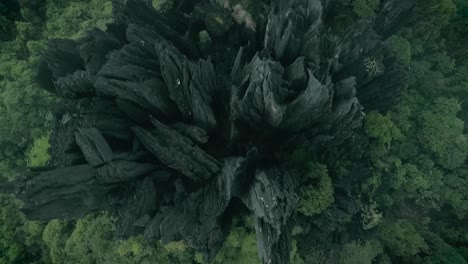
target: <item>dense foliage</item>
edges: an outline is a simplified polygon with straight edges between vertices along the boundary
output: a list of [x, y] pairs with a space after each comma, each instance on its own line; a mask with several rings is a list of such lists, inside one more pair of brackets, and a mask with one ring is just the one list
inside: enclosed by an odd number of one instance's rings
[[[401, 103], [390, 109], [367, 110], [363, 127], [346, 143], [351, 152], [336, 148], [318, 163], [305, 153], [298, 153], [298, 162], [308, 170], [309, 184], [303, 186], [294, 235], [292, 263], [391, 263], [448, 263], [462, 264], [468, 262], [468, 140], [466, 136], [468, 117], [468, 2], [464, 0], [416, 0], [409, 19], [398, 24], [386, 41], [400, 60], [406, 65], [405, 71], [409, 74], [408, 87]], [[0, 178], [7, 180], [27, 166], [35, 167], [46, 165], [48, 158], [48, 141], [50, 114], [46, 108], [54, 100], [53, 96], [36, 87], [35, 76], [38, 60], [50, 38], [77, 38], [92, 27], [104, 28], [111, 19], [112, 6], [110, 1], [90, 0], [43, 0], [39, 1], [6, 1], [0, 3]], [[121, 240], [114, 236], [114, 219], [103, 213], [72, 221], [55, 220], [48, 223], [29, 222], [19, 211], [21, 204], [8, 195], [0, 195], [0, 264], [23, 263], [204, 263], [200, 255], [181, 241], [168, 244], [149, 244], [140, 237]], [[249, 264], [259, 263], [255, 243], [255, 231], [250, 219], [246, 217], [234, 224], [226, 242], [212, 263]], [[340, 15], [332, 25], [345, 33], [348, 22], [363, 19], [375, 19], [388, 1], [370, 0], [341, 0], [335, 2]], [[265, 7], [255, 1], [238, 1], [253, 13]], [[326, 238], [312, 226], [326, 219], [335, 219], [322, 229], [327, 231]], [[173, 1], [153, 0], [153, 6], [159, 10], [172, 7]], [[349, 205], [336, 204], [336, 197], [346, 195], [350, 199]], [[352, 214], [340, 209], [353, 204], [357, 204], [357, 213]]]

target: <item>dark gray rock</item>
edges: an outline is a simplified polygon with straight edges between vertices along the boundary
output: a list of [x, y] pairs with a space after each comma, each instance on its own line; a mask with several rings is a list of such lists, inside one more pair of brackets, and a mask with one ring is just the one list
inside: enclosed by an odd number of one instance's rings
[[91, 30], [81, 39], [79, 47], [80, 56], [84, 61], [87, 70], [94, 76], [96, 75], [103, 65], [107, 62], [107, 58], [110, 52], [114, 50], [120, 49], [124, 44], [118, 37], [113, 34], [108, 32], [104, 32], [95, 28]]
[[191, 126], [183, 123], [176, 123], [170, 126], [172, 128], [183, 135], [189, 138], [193, 141], [200, 144], [204, 144], [208, 142], [209, 138], [209, 137], [206, 131], [200, 128], [195, 126]]
[[213, 258], [221, 246], [227, 234], [226, 227], [222, 225], [221, 219], [233, 197], [239, 197], [244, 191], [243, 184], [250, 179], [251, 159], [240, 158], [229, 158], [225, 159], [223, 168], [219, 174], [208, 183], [205, 187], [186, 196], [180, 199], [174, 199], [174, 206], [169, 206], [161, 207], [157, 214], [149, 223], [145, 231], [145, 237], [152, 240], [160, 239], [164, 242], [168, 242], [176, 240], [184, 239], [194, 247], [205, 252], [208, 260]]
[[136, 179], [141, 178], [157, 170], [162, 170], [161, 168], [155, 165], [151, 164], [145, 164], [122, 160], [117, 160], [104, 165], [101, 167], [97, 168], [96, 177], [98, 181], [102, 184], [124, 183], [125, 182], [133, 181]]
[[282, 98], [277, 98], [284, 90], [282, 77], [284, 70], [281, 64], [266, 57], [260, 57], [263, 55], [256, 54], [252, 61], [243, 68], [242, 81], [236, 92], [231, 100], [231, 115], [234, 120], [240, 120], [247, 124], [260, 129], [267, 127], [277, 128], [282, 121], [285, 109], [279, 102]]
[[262, 263], [270, 264], [289, 263], [290, 259], [290, 255], [284, 252], [290, 252], [292, 243], [291, 232], [288, 227], [284, 227], [280, 230], [275, 229], [274, 227], [267, 223], [261, 218], [255, 218], [255, 224], [257, 240], [257, 246]]
[[160, 61], [161, 67], [161, 71], [165, 81], [168, 86], [170, 97], [176, 104], [183, 117], [184, 121], [209, 131], [215, 128], [217, 124], [213, 111], [211, 107], [213, 93], [216, 87], [216, 79], [213, 65], [210, 60], [200, 60], [195, 63], [190, 61], [172, 46], [160, 42], [156, 47]]
[[30, 173], [23, 175], [15, 181], [14, 194], [23, 201], [24, 205], [22, 210], [30, 219], [44, 221], [60, 218], [65, 219], [75, 219], [98, 210], [102, 210], [108, 206], [108, 196], [110, 191], [117, 187], [112, 185], [105, 186], [97, 184], [95, 177], [95, 171], [90, 165], [81, 165], [64, 168], [56, 169], [40, 173]]
[[149, 178], [145, 178], [138, 181], [125, 189], [124, 192], [129, 197], [121, 197], [123, 198], [113, 209], [118, 217], [117, 224], [117, 235], [120, 237], [127, 237], [141, 234], [149, 221], [151, 217], [153, 217], [158, 208], [158, 191], [153, 181]]
[[186, 176], [196, 181], [210, 178], [219, 171], [221, 167], [219, 162], [197, 146], [189, 139], [183, 136], [178, 132], [174, 130], [154, 119], [153, 121], [154, 127], [151, 132], [139, 127], [133, 127], [132, 129], [139, 141], [164, 164], [169, 167], [181, 172]]
[[265, 263], [279, 264], [280, 263], [288, 263], [289, 255], [283, 252], [290, 252], [291, 242], [289, 224], [289, 219], [296, 209], [299, 201], [299, 197], [296, 191], [300, 183], [300, 175], [299, 171], [293, 170], [286, 170], [277, 168], [258, 171], [248, 193], [242, 197], [242, 200], [255, 216], [255, 223], [257, 238], [257, 245], [261, 259]]
[[133, 42], [126, 45], [120, 50], [112, 54], [107, 62], [102, 68], [98, 74], [95, 84], [97, 92], [107, 96], [122, 98], [132, 102], [140, 106], [150, 113], [156, 116], [169, 117], [174, 114], [175, 109], [173, 103], [170, 99], [166, 84], [161, 77], [161, 73], [159, 72], [160, 62], [154, 51], [154, 49], [149, 43], [145, 46], [144, 42]]
[[98, 129], [94, 128], [79, 128], [77, 133], [75, 131], [75, 138], [76, 142], [80, 148], [84, 155], [87, 161], [91, 166], [96, 167], [104, 164], [110, 162], [113, 158], [113, 154], [111, 149]]
[[66, 98], [75, 99], [81, 97], [89, 97], [94, 95], [95, 91], [92, 80], [92, 77], [88, 71], [75, 71], [72, 75], [68, 75], [64, 77], [58, 79], [55, 84], [57, 94], [61, 97]]

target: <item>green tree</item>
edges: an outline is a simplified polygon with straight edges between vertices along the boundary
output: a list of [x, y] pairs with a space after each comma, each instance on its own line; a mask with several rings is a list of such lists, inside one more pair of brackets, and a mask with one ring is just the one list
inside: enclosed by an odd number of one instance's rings
[[52, 263], [63, 263], [66, 258], [65, 245], [67, 237], [70, 231], [70, 228], [66, 222], [61, 220], [51, 220], [46, 226], [44, 230], [42, 235], [42, 239], [48, 248], [48, 254]]
[[396, 35], [392, 35], [387, 41], [388, 45], [389, 44], [392, 51], [398, 59], [400, 59], [404, 64], [409, 65], [411, 60], [411, 45], [408, 40], [402, 37]]
[[293, 239], [292, 242], [292, 249], [290, 253], [290, 263], [293, 264], [305, 264], [304, 260], [301, 257], [298, 252], [297, 245], [297, 240]]
[[34, 140], [33, 145], [29, 150], [27, 154], [27, 165], [30, 167], [37, 167], [46, 165], [46, 164], [49, 160], [51, 158], [49, 152], [48, 152], [50, 147], [49, 140], [50, 135], [45, 135]]
[[67, 257], [67, 261], [70, 263], [80, 263], [84, 264], [89, 263], [102, 263], [106, 258], [107, 253], [112, 250], [112, 243], [114, 236], [113, 224], [110, 218], [103, 215], [98, 215], [97, 217], [89, 216], [77, 221], [72, 233], [67, 239], [65, 245], [65, 253]]
[[431, 247], [431, 252], [429, 256], [424, 257], [424, 264], [468, 264], [468, 261], [453, 247], [442, 240], [441, 238], [434, 234], [429, 233], [425, 235], [427, 240]]
[[70, 38], [75, 39], [83, 36], [85, 32], [94, 27], [105, 30], [108, 23], [112, 22], [112, 3], [108, 0], [87, 0], [81, 1], [71, 0], [67, 1], [55, 0], [47, 0], [47, 22], [44, 34], [48, 39], [57, 38]]
[[[459, 169], [454, 172], [447, 175], [443, 178], [444, 184], [441, 188], [441, 194], [442, 198], [446, 204], [450, 206], [453, 211], [458, 217], [460, 219], [466, 219], [468, 216], [468, 168]], [[468, 240], [468, 232], [467, 234], [467, 242]]]
[[378, 9], [380, 4], [380, 0], [353, 0], [351, 4], [354, 14], [361, 18], [367, 18], [373, 16]]
[[10, 195], [0, 194], [0, 264], [23, 263], [33, 263], [42, 259], [42, 251], [45, 246], [40, 238], [42, 233], [43, 227], [40, 223], [27, 221], [24, 216], [19, 211], [20, 203], [11, 196]]
[[413, 50], [413, 54], [422, 55], [427, 51], [441, 49], [443, 46], [443, 41], [440, 41], [441, 32], [449, 23], [456, 13], [456, 7], [452, 0], [418, 0], [413, 11], [414, 23], [409, 27], [404, 28], [402, 31], [404, 37], [410, 41]]
[[311, 162], [307, 164], [307, 176], [312, 182], [308, 184], [301, 188], [300, 193], [301, 200], [299, 204], [298, 211], [302, 213], [307, 216], [311, 216], [319, 214], [329, 207], [334, 201], [334, 196], [333, 198], [334, 190], [332, 184], [332, 180], [328, 174], [328, 171], [325, 165]]
[[115, 237], [115, 228], [114, 221], [106, 214], [101, 213], [97, 215], [90, 215], [80, 220], [68, 222], [59, 220], [52, 220], [46, 227], [43, 234], [43, 239], [48, 246], [50, 258], [52, 263], [75, 263], [79, 264], [98, 263], [112, 263], [131, 264], [135, 263], [148, 264], [154, 263], [163, 264], [183, 264], [190, 263], [194, 257], [190, 248], [181, 242], [174, 242], [164, 246], [159, 243], [148, 244], [141, 236], [134, 237], [124, 240], [119, 239]]
[[256, 244], [256, 239], [255, 234], [244, 227], [234, 227], [231, 231], [227, 239], [218, 253], [214, 259], [211, 264], [260, 264]]
[[468, 142], [463, 132], [464, 126], [464, 122], [456, 117], [457, 113], [461, 110], [461, 106], [455, 99], [437, 98], [431, 108], [422, 112], [419, 121], [421, 129], [419, 136], [419, 139], [422, 145], [430, 150], [436, 156], [438, 161], [441, 166], [447, 169], [454, 169], [463, 164], [468, 154]]
[[174, 0], [152, 0], [152, 5], [156, 10], [161, 11], [165, 11], [173, 7], [174, 3]]
[[406, 220], [398, 220], [395, 222], [384, 225], [380, 233], [380, 239], [383, 243], [389, 250], [393, 254], [397, 256], [412, 256], [427, 248], [426, 244], [423, 237], [419, 234], [410, 222]]
[[378, 256], [383, 253], [383, 248], [379, 241], [375, 240], [371, 240], [365, 242], [359, 241], [355, 241], [345, 244], [341, 252], [339, 262], [337, 263], [344, 264], [372, 264], [374, 259]]
[[371, 112], [366, 115], [364, 122], [364, 129], [366, 134], [371, 140], [371, 145], [370, 154], [372, 158], [377, 158], [387, 154], [391, 146], [391, 142], [395, 140], [399, 140], [403, 139], [402, 133], [393, 123], [389, 116], [385, 116], [377, 112]]

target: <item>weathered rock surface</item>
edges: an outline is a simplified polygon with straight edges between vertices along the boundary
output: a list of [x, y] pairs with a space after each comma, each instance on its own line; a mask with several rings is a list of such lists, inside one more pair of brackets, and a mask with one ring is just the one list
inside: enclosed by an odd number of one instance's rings
[[[207, 260], [214, 257], [227, 236], [232, 219], [241, 211], [254, 215], [259, 255], [264, 264], [288, 264], [291, 244], [291, 219], [299, 203], [302, 173], [285, 160], [296, 148], [307, 149], [315, 158], [352, 136], [353, 130], [361, 126], [364, 110], [393, 104], [400, 98], [405, 79], [399, 63], [389, 51], [383, 39], [373, 29], [373, 21], [361, 21], [351, 26], [346, 35], [336, 35], [326, 23], [330, 7], [327, 0], [272, 0], [267, 21], [235, 22], [226, 7], [204, 1], [189, 0], [164, 13], [158, 13], [145, 0], [114, 0], [115, 21], [105, 32], [95, 29], [79, 40], [52, 40], [39, 66], [39, 82], [48, 90], [57, 94], [59, 102], [51, 108], [54, 116], [51, 138], [52, 158], [48, 170], [23, 174], [15, 181], [1, 185], [0, 190], [12, 192], [25, 203], [24, 211], [30, 219], [77, 218], [96, 211], [107, 210], [118, 217], [118, 236], [142, 234], [148, 239], [165, 241], [184, 240], [204, 254]], [[378, 24], [380, 32], [392, 31], [396, 18], [412, 5], [404, 5], [393, 11], [394, 0], [384, 1]], [[348, 206], [341, 200], [314, 223], [318, 229], [333, 230], [332, 216], [353, 214], [352, 204]], [[369, 72], [365, 64], [367, 58], [375, 60], [378, 70]], [[199, 39], [201, 31], [209, 35], [209, 41]], [[240, 204], [243, 210], [231, 209]]]

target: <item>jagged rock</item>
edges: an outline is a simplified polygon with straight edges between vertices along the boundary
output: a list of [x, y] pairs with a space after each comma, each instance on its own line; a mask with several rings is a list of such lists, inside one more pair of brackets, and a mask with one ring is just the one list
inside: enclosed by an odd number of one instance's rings
[[168, 86], [171, 99], [176, 103], [184, 119], [197, 126], [209, 131], [215, 128], [216, 122], [213, 111], [211, 108], [211, 97], [216, 87], [216, 82], [214, 68], [210, 60], [200, 60], [196, 63], [191, 62], [184, 56], [175, 49], [168, 45], [160, 44], [156, 47], [161, 63], [161, 71], [165, 81]]
[[296, 208], [299, 198], [296, 190], [300, 183], [298, 180], [300, 176], [299, 172], [293, 171], [283, 170], [279, 168], [274, 168], [263, 171], [258, 171], [247, 195], [241, 198], [250, 210], [251, 209], [257, 217], [262, 219], [267, 224], [269, 224], [280, 233], [281, 228], [286, 225], [289, 218]]
[[296, 98], [292, 102], [288, 104], [285, 110], [285, 120], [281, 125], [282, 128], [294, 131], [299, 131], [304, 128], [311, 126], [315, 122], [321, 119], [332, 111], [331, 98], [333, 98], [334, 91], [327, 85], [321, 83], [313, 76], [312, 72], [309, 72], [309, 78], [306, 90], [304, 91]]
[[108, 61], [99, 72], [95, 84], [98, 93], [109, 96], [125, 99], [138, 105], [156, 116], [169, 117], [174, 114], [173, 102], [170, 101], [166, 84], [162, 79], [159, 70], [160, 64], [159, 60], [149, 43], [146, 48], [143, 43], [134, 42], [125, 46], [118, 52], [112, 54]]
[[73, 40], [59, 39], [51, 40], [48, 44], [48, 48], [39, 64], [38, 76], [39, 76], [38, 80], [42, 87], [50, 91], [55, 92], [53, 79], [57, 80], [62, 77], [72, 74], [76, 71], [85, 69], [85, 65], [83, 60], [80, 56], [77, 43]]
[[[142, 0], [140, 1], [133, 1], [113, 0], [113, 7], [115, 22], [119, 24], [123, 24], [129, 26], [133, 24], [141, 26], [146, 26], [152, 28], [153, 34], [151, 35], [157, 35], [173, 44], [175, 47], [183, 53], [191, 57], [198, 57], [200, 53], [196, 45], [192, 40], [188, 39], [182, 34], [174, 29], [172, 24], [171, 26], [164, 22], [167, 18], [157, 13], [151, 5], [151, 1]], [[178, 22], [182, 20], [179, 18]]]
[[291, 90], [296, 91], [300, 91], [307, 85], [307, 81], [309, 72], [306, 71], [305, 58], [306, 57], [298, 57], [294, 62], [285, 69], [285, 78], [290, 84]]
[[80, 42], [79, 50], [81, 58], [83, 59], [86, 66], [87, 71], [91, 73], [92, 75], [96, 75], [103, 65], [107, 62], [107, 58], [110, 52], [118, 49], [122, 47], [123, 45], [122, 41], [120, 40], [113, 34], [101, 31], [96, 29], [91, 29]]
[[[13, 182], [0, 185], [0, 190], [14, 193], [24, 202], [26, 217], [37, 220], [49, 220], [55, 218], [77, 218], [96, 211], [106, 210], [118, 217], [117, 234], [122, 237], [143, 234], [146, 239], [167, 241], [184, 240], [210, 260], [215, 256], [226, 238], [237, 209], [252, 214], [255, 223], [259, 256], [263, 264], [288, 264], [291, 247], [291, 222], [300, 199], [298, 192], [302, 180], [301, 170], [288, 163], [292, 152], [299, 148], [307, 150], [315, 160], [323, 159], [331, 148], [353, 140], [353, 131], [362, 125], [363, 111], [390, 107], [398, 102], [405, 88], [405, 69], [380, 35], [391, 31], [397, 20], [412, 4], [403, 4], [393, 9], [397, 1], [385, 0], [376, 20], [362, 20], [350, 26], [346, 34], [338, 34], [327, 23], [333, 19], [332, 1], [308, 0], [272, 0], [267, 18], [259, 14], [248, 17], [240, 7], [231, 7], [231, 3], [186, 0], [163, 12], [154, 11], [149, 0], [114, 0], [114, 22], [104, 31], [95, 29], [79, 40], [52, 40], [39, 65], [38, 80], [43, 87], [57, 94], [58, 102], [52, 107], [51, 160], [48, 168], [22, 174]], [[337, 202], [311, 223], [314, 227], [310, 234], [329, 234], [358, 211], [356, 203], [346, 197], [336, 196]], [[208, 42], [200, 38], [201, 33], [210, 35]]]
[[97, 98], [90, 101], [83, 101], [83, 104], [78, 106], [76, 117], [79, 121], [81, 127], [95, 127], [106, 137], [119, 140], [131, 140], [132, 136], [130, 128], [133, 124], [130, 120], [127, 119], [123, 113], [119, 111], [114, 102], [106, 99]]
[[170, 126], [172, 128], [183, 135], [187, 136], [189, 138], [193, 141], [197, 143], [202, 144], [207, 143], [209, 139], [209, 137], [206, 131], [200, 128], [195, 126], [191, 126], [183, 123], [176, 123]]
[[[151, 173], [155, 173], [157, 170], [161, 170], [161, 168], [155, 165], [151, 164], [145, 164], [122, 160], [116, 160], [118, 161], [113, 161], [101, 167], [97, 168], [96, 177], [98, 181], [102, 184], [110, 184], [122, 182], [128, 182], [145, 176]], [[163, 174], [166, 171], [162, 170]]]
[[287, 65], [291, 63], [299, 57], [304, 56], [310, 68], [315, 69], [320, 68], [320, 35], [322, 19], [322, 11], [323, 9], [321, 1], [313, 1], [293, 0], [289, 1], [281, 0], [279, 1], [273, 1], [266, 28], [265, 41], [265, 48], [269, 49], [274, 55], [275, 59]]
[[151, 132], [139, 127], [133, 127], [132, 129], [136, 136], [150, 152], [154, 154], [162, 163], [169, 167], [179, 171], [188, 177], [196, 181], [210, 178], [221, 169], [219, 162], [194, 144], [191, 140], [154, 119], [153, 122], [154, 128]]
[[282, 77], [284, 70], [280, 63], [267, 58], [262, 58], [257, 54], [249, 64], [244, 67], [242, 81], [231, 103], [232, 115], [234, 119], [239, 119], [252, 126], [260, 128], [269, 127], [277, 128], [283, 119], [284, 111], [284, 107], [277, 101], [282, 99], [275, 97], [283, 92], [282, 81]]
[[119, 97], [119, 98], [116, 99], [116, 104], [120, 111], [124, 113], [131, 120], [139, 125], [146, 127], [151, 125], [151, 114], [144, 110], [143, 108], [136, 104], [128, 100]]
[[98, 185], [95, 176], [95, 171], [90, 165], [79, 165], [64, 168], [56, 169], [40, 173], [29, 173], [17, 179], [13, 192], [16, 196], [24, 202], [23, 211], [30, 219], [39, 220], [50, 220], [58, 218], [72, 219], [85, 216], [87, 214], [107, 207], [108, 203], [107, 194], [117, 186], [111, 185]]
[[55, 84], [57, 93], [60, 97], [74, 99], [80, 97], [86, 97], [91, 96], [95, 93], [95, 89], [92, 82], [91, 77], [89, 72], [85, 71], [76, 71], [72, 74], [58, 79]]
[[252, 154], [247, 158], [229, 158], [224, 161], [224, 165], [221, 171], [206, 187], [187, 196], [180, 200], [174, 199], [175, 205], [162, 207], [158, 213], [147, 226], [145, 232], [145, 236], [149, 239], [161, 239], [166, 242], [181, 239], [186, 239], [193, 245], [207, 253], [207, 259], [213, 258], [221, 246], [223, 241], [227, 235], [226, 231], [220, 224], [220, 220], [233, 197], [240, 197], [244, 191], [244, 183], [249, 181], [252, 162]]
[[130, 196], [128, 197], [124, 197], [118, 205], [115, 205], [115, 212], [118, 217], [117, 223], [118, 237], [128, 237], [134, 235], [140, 234], [149, 221], [151, 217], [153, 217], [158, 207], [158, 191], [153, 181], [149, 178], [145, 178], [128, 187], [127, 187], [124, 193]]
[[340, 99], [350, 99], [354, 97], [355, 97], [356, 93], [355, 86], [356, 88], [356, 78], [353, 76], [348, 78], [340, 81], [335, 84], [336, 97]]
[[75, 131], [75, 139], [77, 144], [80, 148], [84, 155], [87, 161], [91, 166], [96, 167], [104, 164], [110, 162], [113, 158], [113, 154], [111, 149], [98, 129], [94, 128], [79, 128], [77, 133]]
[[261, 261], [266, 264], [275, 263], [289, 263], [290, 259], [289, 254], [284, 254], [291, 251], [291, 234], [288, 226], [284, 227], [280, 230], [275, 229], [274, 227], [267, 223], [261, 218], [255, 218], [255, 224], [257, 240], [257, 246], [259, 253]]

